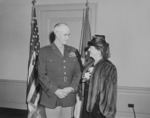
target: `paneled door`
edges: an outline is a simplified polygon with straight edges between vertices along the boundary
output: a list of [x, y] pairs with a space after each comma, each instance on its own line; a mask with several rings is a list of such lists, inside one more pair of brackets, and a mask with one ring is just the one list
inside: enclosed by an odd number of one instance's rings
[[[37, 17], [39, 30], [40, 41], [41, 47], [42, 47], [49, 44], [49, 36], [52, 31], [55, 24], [59, 22], [63, 22], [68, 24], [70, 28], [71, 32], [70, 38], [68, 41], [68, 45], [70, 45], [78, 49], [80, 48], [81, 36], [82, 27], [83, 17], [85, 10], [85, 4], [57, 4], [53, 5], [37, 5], [36, 8]], [[90, 10], [90, 22], [91, 30], [94, 34], [95, 32], [95, 26], [96, 8], [96, 4], [92, 3], [93, 4], [89, 4]]]

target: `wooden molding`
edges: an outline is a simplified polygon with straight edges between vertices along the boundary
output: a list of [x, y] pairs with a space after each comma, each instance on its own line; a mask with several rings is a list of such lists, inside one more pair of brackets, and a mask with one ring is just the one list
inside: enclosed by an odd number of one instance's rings
[[[120, 86], [118, 86], [117, 105], [117, 113], [116, 118], [133, 118], [133, 112], [132, 108], [128, 108], [128, 104], [134, 104], [134, 107], [137, 117], [142, 118], [150, 118], [150, 111], [149, 113], [150, 105], [150, 101], [149, 103], [150, 97], [150, 88], [138, 87]], [[12, 108], [23, 109], [27, 109], [26, 98], [26, 81], [16, 80], [8, 80], [0, 79], [0, 107]]]
[[26, 100], [26, 81], [16, 80], [8, 80], [0, 79], [0, 107], [5, 107], [21, 109], [27, 109]]

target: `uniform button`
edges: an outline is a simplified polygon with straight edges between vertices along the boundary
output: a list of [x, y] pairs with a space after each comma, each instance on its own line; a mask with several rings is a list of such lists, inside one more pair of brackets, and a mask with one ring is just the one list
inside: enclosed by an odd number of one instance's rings
[[67, 82], [67, 77], [64, 77], [64, 82]]
[[64, 66], [64, 70], [66, 67], [67, 66]]
[[66, 72], [63, 73], [66, 75]]
[[65, 63], [66, 61], [67, 60], [62, 61]]

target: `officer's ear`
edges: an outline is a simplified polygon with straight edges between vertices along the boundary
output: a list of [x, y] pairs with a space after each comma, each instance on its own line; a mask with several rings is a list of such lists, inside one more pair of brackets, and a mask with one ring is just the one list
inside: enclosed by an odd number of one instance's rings
[[58, 31], [53, 32], [55, 33], [55, 37], [60, 39], [61, 37], [61, 33], [62, 32]]
[[57, 37], [59, 32], [58, 31], [54, 31], [55, 36]]

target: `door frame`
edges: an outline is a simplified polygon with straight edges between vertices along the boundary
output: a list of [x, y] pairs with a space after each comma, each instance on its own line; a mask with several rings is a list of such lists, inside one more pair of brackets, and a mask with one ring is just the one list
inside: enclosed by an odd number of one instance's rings
[[[59, 11], [66, 10], [66, 11], [69, 10], [67, 11], [73, 10], [71, 11], [76, 10], [81, 11], [83, 14], [83, 16], [85, 11], [86, 5], [83, 3], [71, 3], [69, 4], [50, 4], [42, 5], [38, 5], [34, 6], [36, 7], [36, 14], [38, 23], [39, 33], [39, 38], [42, 39], [41, 35], [42, 31], [41, 32], [42, 23], [41, 18], [42, 20], [41, 16], [42, 12], [48, 11], [49, 12]], [[97, 4], [95, 3], [89, 3], [89, 18], [91, 31], [91, 35], [95, 34], [96, 30], [96, 20], [97, 8]], [[79, 46], [81, 46], [82, 39], [80, 39]]]

